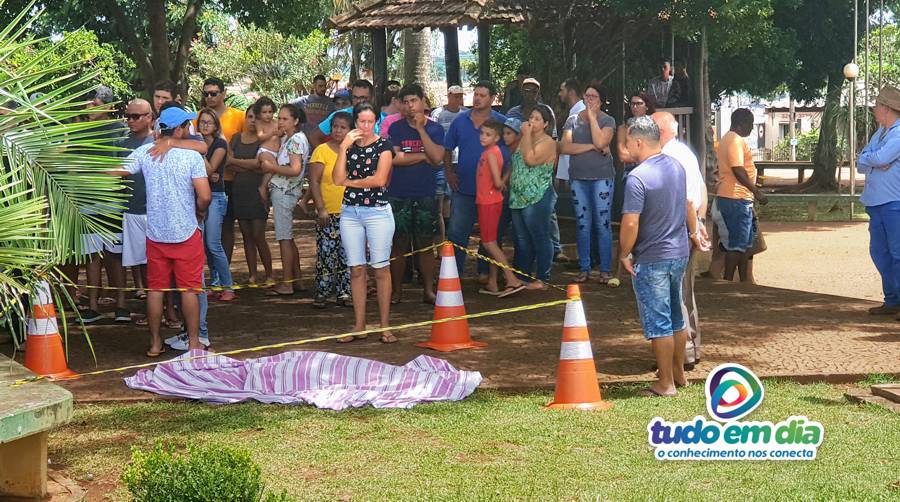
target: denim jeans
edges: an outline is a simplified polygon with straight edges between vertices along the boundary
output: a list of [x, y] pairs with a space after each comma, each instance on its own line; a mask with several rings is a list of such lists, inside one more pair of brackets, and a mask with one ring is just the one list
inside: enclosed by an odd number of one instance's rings
[[233, 281], [229, 266], [228, 260], [222, 245], [222, 227], [225, 213], [227, 209], [228, 199], [224, 192], [212, 192], [212, 199], [209, 205], [204, 234], [204, 240], [207, 262], [209, 266], [212, 286], [229, 287], [233, 285]]
[[514, 263], [516, 268], [543, 281], [549, 281], [554, 251], [551, 239], [552, 230], [551, 225], [551, 216], [557, 198], [555, 190], [550, 185], [540, 201], [524, 208], [512, 210], [516, 246]]
[[870, 235], [870, 256], [878, 271], [881, 276], [884, 298], [884, 304], [890, 306], [900, 306], [900, 201], [894, 201], [882, 205], [866, 207], [866, 211], [870, 217], [869, 231]]
[[611, 210], [614, 192], [614, 180], [600, 179], [598, 180], [571, 180], [572, 200], [576, 221], [576, 239], [580, 270], [588, 273], [591, 269], [591, 259], [592, 235], [597, 241], [601, 272], [611, 273], [612, 252]]
[[685, 329], [686, 323], [682, 308], [682, 283], [689, 259], [685, 257], [656, 262], [635, 264], [634, 269], [635, 275], [632, 282], [635, 293], [645, 338], [649, 340], [656, 338], [672, 336], [676, 332]]
[[[475, 196], [462, 194], [454, 190], [451, 194], [451, 215], [447, 229], [447, 239], [453, 243], [466, 248], [477, 217], [477, 212], [475, 202]], [[459, 249], [455, 249], [458, 272], [461, 278], [463, 276], [466, 253]]]
[[[205, 290], [198, 295], [199, 307], [199, 315], [200, 319], [199, 326], [199, 337], [202, 338], [208, 339], [208, 325], [207, 321], [208, 299]], [[174, 304], [181, 310], [181, 294], [173, 291], [174, 298], [173, 296]], [[201, 286], [205, 288], [206, 284], [205, 273], [201, 275]], [[200, 224], [200, 231], [205, 235], [205, 224]], [[173, 278], [171, 285], [172, 289], [176, 287], [176, 285]]]

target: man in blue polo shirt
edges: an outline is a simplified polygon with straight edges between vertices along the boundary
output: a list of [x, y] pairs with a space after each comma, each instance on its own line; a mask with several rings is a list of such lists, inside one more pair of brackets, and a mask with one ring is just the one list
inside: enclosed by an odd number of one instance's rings
[[[451, 215], [446, 235], [450, 241], [460, 246], [466, 247], [476, 219], [475, 195], [476, 191], [476, 176], [479, 159], [484, 150], [480, 141], [480, 127], [486, 120], [493, 119], [504, 123], [507, 117], [494, 111], [491, 106], [496, 96], [496, 89], [491, 81], [481, 81], [474, 86], [473, 105], [471, 109], [461, 112], [452, 123], [444, 138], [445, 155], [444, 160], [447, 181], [452, 191], [451, 198]], [[466, 254], [457, 248], [456, 256], [459, 273], [463, 273]], [[454, 165], [452, 152], [455, 148], [459, 148], [458, 164]]]
[[[403, 103], [404, 117], [391, 124], [388, 132], [396, 154], [393, 163], [393, 169], [387, 195], [394, 215], [395, 227], [392, 256], [398, 258], [410, 248], [418, 249], [432, 245], [437, 228], [438, 210], [435, 199], [435, 175], [443, 158], [444, 150], [443, 146], [444, 130], [438, 123], [429, 120], [425, 112], [424, 90], [419, 84], [408, 84], [399, 90], [398, 97]], [[435, 299], [433, 282], [434, 274], [434, 256], [430, 250], [417, 255], [424, 288], [424, 302], [433, 303]], [[395, 303], [400, 301], [406, 259], [395, 259], [391, 264], [393, 290], [391, 299]]]

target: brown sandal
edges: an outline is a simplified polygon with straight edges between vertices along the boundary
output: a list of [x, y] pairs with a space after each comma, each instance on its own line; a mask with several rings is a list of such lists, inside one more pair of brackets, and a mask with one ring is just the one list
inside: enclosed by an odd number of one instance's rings
[[399, 340], [392, 334], [383, 334], [380, 338], [380, 342], [384, 344], [396, 343]]

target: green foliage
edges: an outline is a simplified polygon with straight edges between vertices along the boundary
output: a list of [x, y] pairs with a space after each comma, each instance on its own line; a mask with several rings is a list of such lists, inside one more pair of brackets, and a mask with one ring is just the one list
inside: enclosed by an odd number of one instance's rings
[[286, 101], [308, 90], [316, 73], [330, 74], [333, 68], [331, 60], [325, 54], [329, 39], [326, 33], [315, 29], [304, 38], [279, 33], [249, 25], [235, 25], [218, 15], [204, 18], [204, 35], [196, 40], [192, 49], [192, 62], [189, 80], [190, 87], [198, 100], [203, 77], [216, 75], [227, 83], [248, 84], [248, 90], [271, 97], [277, 101]]
[[[796, 159], [808, 161], [812, 159], [819, 139], [819, 128], [814, 128], [807, 132], [797, 135], [798, 144], [796, 148]], [[774, 150], [774, 160], [790, 160], [791, 152], [790, 137], [785, 137], [778, 142]]]
[[[34, 9], [33, 3], [24, 6], [20, 14], [0, 32], [0, 60], [8, 61], [19, 58], [15, 64], [0, 65], [0, 87], [4, 95], [0, 120], [0, 157], [5, 168], [0, 180], [0, 278], [0, 313], [16, 310], [21, 318], [24, 313], [18, 298], [46, 282], [60, 300], [61, 280], [54, 270], [57, 265], [74, 260], [83, 260], [81, 234], [93, 233], [111, 239], [113, 230], [107, 219], [116, 217], [125, 200], [123, 180], [105, 173], [121, 165], [122, 160], [108, 155], [115, 148], [107, 132], [97, 128], [110, 122], [86, 121], [84, 95], [96, 86], [102, 70], [73, 47], [59, 47], [68, 37], [59, 42], [24, 37], [44, 13]], [[43, 94], [39, 99], [29, 99], [35, 94]]]
[[[896, 86], [900, 86], [900, 24], [886, 24], [883, 31], [876, 27], [870, 31], [869, 54], [868, 63], [869, 69], [868, 76], [866, 75], [864, 45], [862, 40], [859, 56], [859, 62], [861, 73], [859, 77], [867, 82], [870, 94], [874, 98], [880, 89], [879, 78], [879, 37], [882, 36], [881, 45], [883, 49], [881, 61], [882, 77], [885, 83]], [[875, 19], [877, 24], [877, 15]]]
[[261, 500], [267, 502], [285, 502], [291, 500], [285, 493], [270, 493], [264, 496], [260, 468], [252, 459], [248, 450], [215, 445], [202, 447], [189, 446], [186, 453], [176, 453], [174, 447], [158, 443], [150, 451], [145, 452], [133, 447], [131, 461], [122, 472], [121, 480], [136, 502], [201, 502], [214, 501], [255, 502]]
[[133, 78], [135, 65], [128, 57], [111, 44], [100, 43], [95, 33], [84, 29], [79, 29], [68, 33], [58, 40], [45, 39], [33, 42], [21, 48], [10, 56], [7, 62], [11, 69], [19, 69], [43, 51], [50, 51], [43, 56], [46, 64], [57, 69], [56, 73], [49, 75], [47, 80], [59, 79], [47, 88], [51, 90], [61, 87], [72, 81], [74, 77], [70, 76], [71, 70], [67, 65], [74, 60], [81, 62], [81, 68], [98, 74], [97, 81], [113, 90], [115, 95], [124, 98], [132, 95], [129, 83]]

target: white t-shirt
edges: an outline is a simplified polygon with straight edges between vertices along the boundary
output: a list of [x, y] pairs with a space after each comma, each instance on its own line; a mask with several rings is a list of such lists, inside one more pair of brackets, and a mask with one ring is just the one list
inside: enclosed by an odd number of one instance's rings
[[[559, 155], [556, 179], [567, 180], [569, 179], [569, 173], [568, 175], [570, 156], [568, 155]], [[584, 101], [580, 100], [574, 105], [572, 107], [569, 112], [569, 117], [576, 115], [586, 109]]]
[[162, 162], [155, 161], [147, 152], [154, 144], [150, 143], [137, 148], [129, 157], [134, 160], [124, 166], [130, 174], [142, 173], [145, 179], [147, 207], [147, 238], [155, 242], [162, 243], [179, 243], [188, 240], [199, 228], [196, 213], [195, 191], [193, 185], [193, 179], [207, 177], [203, 156], [196, 151], [174, 148], [168, 152]]
[[662, 147], [662, 153], [671, 157], [678, 161], [685, 170], [686, 188], [687, 197], [691, 202], [695, 210], [699, 210], [703, 201], [702, 199], [703, 195], [702, 189], [704, 182], [697, 157], [687, 145], [676, 139], [672, 139]]

